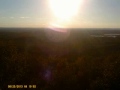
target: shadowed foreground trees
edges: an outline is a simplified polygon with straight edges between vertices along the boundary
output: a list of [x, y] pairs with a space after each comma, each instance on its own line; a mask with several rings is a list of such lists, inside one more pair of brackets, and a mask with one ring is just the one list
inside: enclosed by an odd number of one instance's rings
[[[51, 44], [53, 43], [38, 40], [29, 42], [29, 45], [26, 45], [25, 41], [17, 41], [17, 39], [6, 40], [2, 39], [1, 38], [0, 45], [1, 45], [0, 58], [0, 88], [5, 89], [7, 88], [7, 85], [37, 85], [37, 90], [90, 90], [116, 90], [120, 89], [120, 58], [119, 44], [118, 43], [110, 46], [105, 44], [106, 40], [105, 42], [106, 39], [99, 39], [99, 41], [95, 38], [84, 38], [78, 42], [76, 41], [68, 41], [63, 45], [59, 43]], [[59, 55], [59, 53], [52, 52], [53, 54], [46, 53], [44, 50], [52, 47], [55, 46], [56, 51], [63, 52], [64, 54]], [[63, 48], [70, 51], [66, 52], [65, 54], [63, 49]], [[68, 44], [68, 47], [64, 46]], [[98, 42], [99, 44], [95, 44]], [[115, 41], [118, 42], [120, 41]], [[114, 47], [117, 46], [119, 47]]]

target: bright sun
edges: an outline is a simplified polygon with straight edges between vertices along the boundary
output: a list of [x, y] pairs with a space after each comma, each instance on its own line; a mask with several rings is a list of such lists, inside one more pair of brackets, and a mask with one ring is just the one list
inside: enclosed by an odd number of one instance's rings
[[81, 4], [82, 0], [49, 0], [50, 7], [55, 16], [56, 17], [60, 20], [64, 20], [69, 19], [76, 15], [78, 13], [80, 4]]

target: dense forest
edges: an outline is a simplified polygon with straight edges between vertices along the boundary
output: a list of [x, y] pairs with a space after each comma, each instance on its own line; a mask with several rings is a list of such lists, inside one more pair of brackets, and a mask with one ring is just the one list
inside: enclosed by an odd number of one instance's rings
[[93, 37], [90, 35], [96, 35], [111, 32], [113, 33], [116, 32], [120, 33], [120, 31], [112, 31], [114, 30], [109, 31], [103, 30], [105, 31], [95, 30], [83, 30], [79, 31], [77, 30], [71, 31], [70, 35], [69, 36], [66, 40], [59, 42], [55, 42], [51, 41], [47, 38], [45, 33], [44, 30], [39, 30], [41, 31], [36, 30], [32, 31], [26, 30], [17, 31], [13, 30], [14, 31], [1, 30], [0, 35], [0, 89], [2, 90], [6, 90], [8, 85], [35, 85], [38, 87], [34, 90], [119, 90], [120, 88], [120, 37], [118, 36], [114, 38], [112, 37]]

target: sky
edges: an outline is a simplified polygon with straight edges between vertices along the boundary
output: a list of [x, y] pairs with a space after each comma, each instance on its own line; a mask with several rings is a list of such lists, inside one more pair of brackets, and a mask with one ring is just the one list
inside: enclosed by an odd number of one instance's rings
[[[53, 13], [50, 8], [49, 4], [49, 0], [0, 0], [0, 27], [46, 27], [50, 25], [50, 23], [51, 23], [56, 20], [56, 17], [54, 17]], [[67, 21], [67, 26], [65, 27], [80, 28], [120, 28], [120, 0], [82, 0], [82, 1], [78, 10], [77, 16], [76, 14], [74, 17], [75, 18], [70, 19], [68, 23]], [[70, 11], [69, 9], [68, 11]], [[62, 8], [62, 5], [61, 6]], [[59, 10], [58, 11], [59, 13]]]

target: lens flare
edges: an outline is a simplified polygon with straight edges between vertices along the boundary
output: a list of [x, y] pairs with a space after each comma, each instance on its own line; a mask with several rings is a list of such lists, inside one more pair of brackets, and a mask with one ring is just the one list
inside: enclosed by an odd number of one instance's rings
[[55, 42], [63, 42], [67, 40], [70, 35], [70, 31], [67, 29], [63, 28], [59, 28], [51, 25], [48, 29], [45, 30], [46, 35], [49, 40]]
[[59, 32], [67, 32], [67, 28], [66, 30], [62, 25], [59, 25], [55, 23], [51, 23], [49, 27], [49, 29]]

